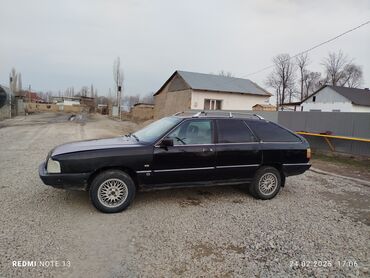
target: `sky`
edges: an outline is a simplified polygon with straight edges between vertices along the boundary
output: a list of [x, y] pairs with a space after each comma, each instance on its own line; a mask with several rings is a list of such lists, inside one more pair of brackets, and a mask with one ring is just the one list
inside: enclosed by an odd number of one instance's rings
[[[119, 55], [124, 72], [124, 93], [132, 95], [156, 92], [175, 70], [182, 70], [206, 73], [218, 73], [222, 70], [230, 72], [236, 77], [245, 77], [266, 88], [265, 81], [271, 69], [254, 75], [248, 74], [270, 65], [273, 56], [282, 53], [295, 54], [333, 37], [370, 19], [370, 0], [330, 0], [326, 1], [280, 0], [253, 1], [241, 0], [159, 0], [155, 1], [133, 0], [44, 0], [0, 0], [0, 84], [8, 85], [9, 73], [13, 67], [22, 74], [23, 87], [31, 86], [35, 91], [62, 91], [73, 86], [77, 91], [83, 86], [94, 85], [98, 90], [99, 95], [107, 95], [109, 88], [114, 88], [113, 73], [113, 62]], [[322, 71], [321, 60], [330, 52], [341, 50], [364, 69], [364, 82], [362, 87], [370, 87], [370, 24], [349, 34], [310, 52], [310, 70]]]

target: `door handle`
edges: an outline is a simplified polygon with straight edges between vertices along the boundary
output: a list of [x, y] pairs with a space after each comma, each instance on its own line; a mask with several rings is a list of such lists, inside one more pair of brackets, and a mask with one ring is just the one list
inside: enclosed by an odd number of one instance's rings
[[213, 152], [213, 148], [203, 148], [203, 152]]

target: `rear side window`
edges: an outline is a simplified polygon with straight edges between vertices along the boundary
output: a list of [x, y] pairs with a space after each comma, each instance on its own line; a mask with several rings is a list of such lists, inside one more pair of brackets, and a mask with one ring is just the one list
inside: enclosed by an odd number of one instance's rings
[[298, 136], [296, 136], [287, 130], [275, 124], [276, 123], [261, 121], [248, 121], [247, 124], [260, 139], [265, 142], [301, 142], [301, 141]]
[[246, 125], [242, 120], [233, 120], [231, 119], [225, 120], [219, 119], [221, 120], [217, 120], [218, 132], [218, 142], [221, 143], [236, 143], [251, 142], [255, 141], [255, 139], [253, 135], [249, 129]]

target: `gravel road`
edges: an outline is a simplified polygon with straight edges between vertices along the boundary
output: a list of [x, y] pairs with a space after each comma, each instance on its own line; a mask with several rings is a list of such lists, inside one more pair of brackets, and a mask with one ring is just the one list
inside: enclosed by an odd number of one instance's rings
[[[353, 182], [308, 171], [304, 175], [288, 178], [286, 186], [275, 199], [268, 201], [255, 200], [238, 187], [220, 187], [159, 191], [138, 193], [133, 205], [123, 213], [109, 215], [100, 213], [92, 207], [86, 192], [68, 192], [43, 185], [38, 176], [37, 168], [53, 146], [69, 141], [113, 136], [135, 130], [138, 125], [128, 122], [112, 121], [100, 115], [68, 122], [68, 114], [38, 114], [0, 122], [0, 253], [0, 277], [173, 277], [177, 276], [188, 277], [313, 277], [335, 276], [340, 277], [369, 277], [370, 223], [369, 197], [370, 188]], [[22, 265], [23, 261], [35, 261], [35, 266], [13, 266], [14, 262]]]

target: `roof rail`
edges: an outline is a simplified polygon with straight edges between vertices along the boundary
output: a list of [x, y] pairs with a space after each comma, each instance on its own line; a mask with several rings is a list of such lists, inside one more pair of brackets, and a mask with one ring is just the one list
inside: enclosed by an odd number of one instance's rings
[[201, 112], [198, 112], [191, 117], [195, 118], [200, 117], [201, 114], [206, 112], [202, 111], [199, 111]]
[[257, 114], [253, 113], [237, 112], [232, 112], [234, 113], [229, 112], [233, 115], [235, 114], [238, 115], [245, 115], [254, 116], [262, 120], [263, 120], [265, 119], [261, 116]]
[[196, 111], [185, 111], [176, 113], [172, 116], [178, 116], [182, 114], [190, 114], [189, 117], [192, 113], [196, 113], [191, 116], [194, 118], [198, 118], [202, 116], [202, 115], [207, 116], [214, 116], [227, 117], [232, 118], [238, 116], [236, 115], [248, 116], [252, 116], [262, 120], [264, 120], [265, 119], [261, 116], [257, 114], [252, 113], [240, 112], [222, 111], [223, 110], [213, 111], [207, 111], [201, 110], [203, 111], [194, 112]]

